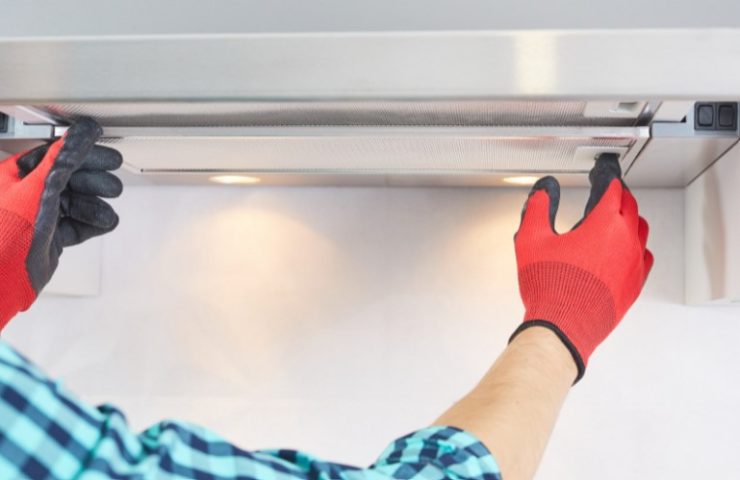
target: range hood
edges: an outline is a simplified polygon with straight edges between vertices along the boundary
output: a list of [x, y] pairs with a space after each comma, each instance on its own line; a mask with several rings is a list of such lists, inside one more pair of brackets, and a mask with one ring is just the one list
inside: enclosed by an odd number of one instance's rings
[[[682, 102], [681, 121], [664, 122], [654, 121], [656, 114], [670, 104], [656, 101], [504, 101], [420, 101], [244, 102], [205, 103], [157, 102], [59, 104], [0, 107], [8, 116], [7, 132], [0, 134], [0, 143], [7, 151], [27, 148], [28, 142], [50, 139], [63, 134], [68, 124], [83, 115], [97, 119], [104, 127], [103, 143], [122, 151], [129, 180], [175, 183], [196, 183], [216, 174], [243, 174], [257, 177], [267, 184], [394, 185], [497, 185], [512, 175], [558, 174], [566, 185], [585, 185], [595, 157], [603, 153], [618, 153], [623, 170], [640, 183], [664, 186], [684, 186], [738, 141], [737, 103], [721, 102], [733, 109], [733, 129], [698, 130], [694, 127], [695, 104]], [[674, 165], [666, 173], [665, 164]]]
[[728, 245], [738, 244], [740, 228], [735, 211], [739, 163], [740, 29], [734, 28], [740, 5], [727, 3], [720, 9], [696, 9], [696, 2], [677, 0], [668, 9], [637, 0], [629, 0], [606, 12], [598, 2], [557, 0], [534, 10], [515, 0], [455, 3], [374, 1], [370, 2], [201, 2], [181, 0], [177, 9], [141, 0], [123, 2], [48, 3], [40, 13], [33, 2], [11, 2], [4, 7], [5, 21], [0, 42], [0, 150], [13, 153], [57, 137], [78, 117], [91, 116], [104, 127], [103, 142], [120, 150], [126, 161], [121, 175], [127, 184], [206, 184], [214, 175], [242, 174], [268, 185], [499, 186], [509, 176], [555, 174], [563, 185], [588, 185], [587, 174], [597, 154], [617, 152], [629, 185], [639, 187], [686, 187], [685, 262], [690, 302], [738, 301], [740, 261]]
[[[128, 182], [199, 183], [216, 174], [242, 174], [259, 177], [266, 184], [395, 185], [499, 185], [505, 176], [557, 174], [566, 185], [587, 185], [587, 174], [599, 153], [617, 153], [631, 184], [649, 186], [685, 186], [738, 141], [740, 74], [735, 62], [716, 62], [734, 57], [740, 34], [735, 31], [670, 31], [454, 32], [143, 36], [0, 39], [0, 110], [7, 118], [5, 131], [0, 131], [0, 149], [11, 153], [62, 134], [68, 124], [85, 115], [96, 119], [104, 128], [103, 142], [123, 152]], [[696, 68], [714, 68], [718, 75], [688, 79], [685, 68], [663, 60], [678, 48]], [[700, 123], [699, 109], [712, 109], [710, 124]], [[698, 46], [715, 49], [710, 60]]]

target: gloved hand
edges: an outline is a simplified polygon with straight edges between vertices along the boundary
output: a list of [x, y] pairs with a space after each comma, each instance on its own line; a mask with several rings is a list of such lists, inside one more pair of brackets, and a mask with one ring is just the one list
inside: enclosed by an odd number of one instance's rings
[[56, 268], [63, 248], [80, 243], [87, 239], [113, 230], [118, 225], [118, 217], [110, 205], [98, 197], [118, 197], [122, 191], [121, 181], [108, 171], [119, 168], [123, 160], [117, 151], [94, 144], [101, 134], [101, 129], [94, 121], [86, 119], [72, 126], [64, 137], [52, 143], [6, 159], [0, 163], [0, 329], [17, 313], [28, 309], [39, 293], [48, 282]]
[[541, 178], [533, 187], [523, 210], [520, 227], [515, 237], [515, 242], [520, 292], [526, 311], [524, 321], [511, 337], [532, 326], [542, 326], [550, 329], [562, 340], [573, 356], [578, 369], [577, 382], [583, 375], [591, 353], [613, 330], [639, 295], [653, 263], [653, 256], [647, 248], [648, 224], [638, 213], [637, 202], [621, 179], [621, 171], [616, 154], [603, 154], [597, 161], [589, 176], [592, 187], [583, 218], [571, 231], [559, 235], [554, 228], [555, 217], [558, 207], [560, 191], [558, 181], [550, 176]]

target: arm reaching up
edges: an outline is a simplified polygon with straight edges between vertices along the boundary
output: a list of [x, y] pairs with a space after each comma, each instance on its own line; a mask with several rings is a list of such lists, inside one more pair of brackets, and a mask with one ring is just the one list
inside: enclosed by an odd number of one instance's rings
[[648, 224], [638, 213], [637, 203], [621, 179], [621, 171], [616, 156], [602, 155], [589, 176], [592, 188], [583, 219], [569, 232], [558, 235], [554, 227], [560, 192], [558, 182], [552, 177], [544, 177], [534, 185], [523, 210], [520, 228], [515, 237], [520, 292], [525, 308], [524, 322], [516, 329], [507, 348], [476, 388], [437, 420], [436, 424], [456, 426], [473, 433], [489, 448], [499, 464], [506, 480], [529, 479], [533, 477], [570, 385], [582, 378], [591, 353], [613, 330], [639, 295], [653, 263], [653, 256], [647, 248]]

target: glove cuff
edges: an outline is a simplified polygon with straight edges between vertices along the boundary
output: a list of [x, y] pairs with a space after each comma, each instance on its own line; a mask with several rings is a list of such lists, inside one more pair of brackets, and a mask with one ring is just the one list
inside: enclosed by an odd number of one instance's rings
[[575, 385], [584, 376], [586, 365], [578, 350], [575, 346], [560, 328], [551, 322], [544, 320], [535, 319], [523, 322], [513, 333], [508, 340], [510, 344], [520, 333], [528, 328], [536, 326], [544, 327], [552, 331], [563, 343], [571, 354], [576, 365], [577, 369], [577, 375], [573, 383]]
[[2, 330], [5, 326], [20, 310], [14, 303], [3, 300], [4, 301], [0, 301], [0, 330]]

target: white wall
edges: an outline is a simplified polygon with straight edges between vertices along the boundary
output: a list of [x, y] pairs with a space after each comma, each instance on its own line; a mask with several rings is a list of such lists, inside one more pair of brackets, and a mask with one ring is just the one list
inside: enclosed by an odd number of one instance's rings
[[[125, 409], [137, 429], [164, 417], [184, 419], [209, 426], [246, 448], [299, 447], [336, 461], [368, 464], [391, 439], [430, 422], [477, 381], [503, 346], [523, 314], [518, 295], [512, 241], [526, 190], [401, 189], [291, 189], [200, 187], [133, 187], [116, 203], [123, 220], [119, 229], [105, 240], [101, 296], [90, 298], [45, 298], [7, 328], [5, 338], [89, 401], [110, 401]], [[585, 379], [572, 390], [539, 475], [543, 479], [737, 478], [740, 467], [740, 414], [740, 364], [737, 347], [740, 336], [740, 309], [728, 307], [692, 308], [682, 305], [683, 192], [679, 190], [637, 191], [643, 212], [650, 222], [656, 266], [643, 295], [617, 331], [594, 355]], [[576, 221], [587, 192], [569, 191], [563, 200], [561, 220]]]

